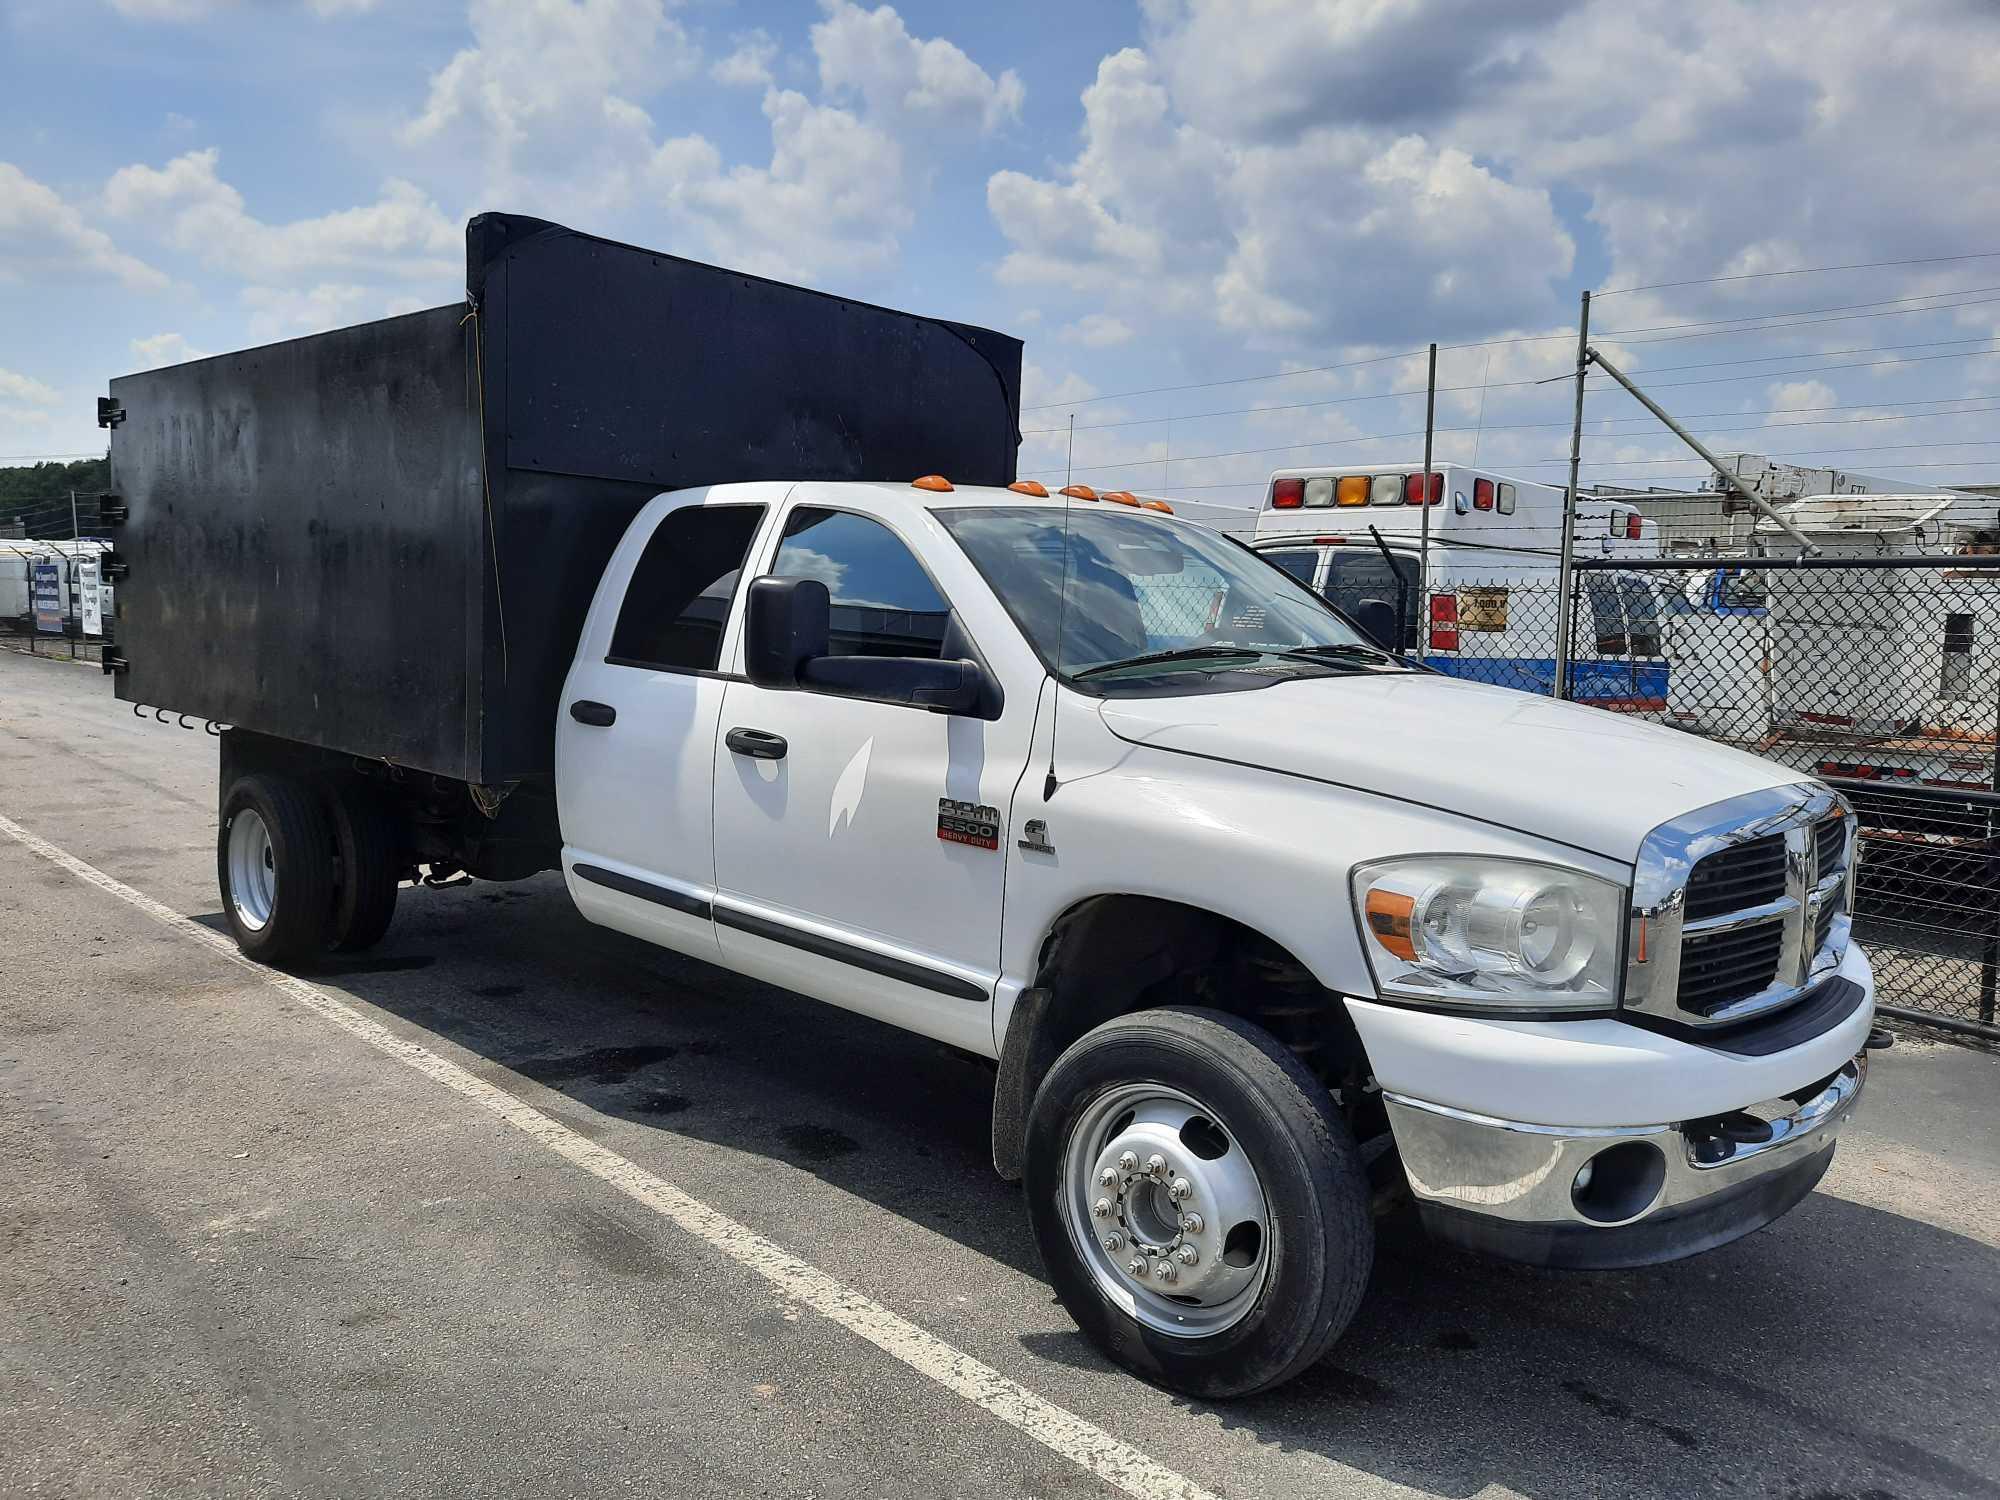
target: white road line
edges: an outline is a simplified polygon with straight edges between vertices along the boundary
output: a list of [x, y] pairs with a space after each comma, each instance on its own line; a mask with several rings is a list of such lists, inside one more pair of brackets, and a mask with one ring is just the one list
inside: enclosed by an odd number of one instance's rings
[[1209, 1492], [1094, 1425], [1043, 1398], [684, 1192], [674, 1184], [611, 1152], [435, 1052], [399, 1036], [326, 990], [245, 959], [230, 938], [216, 933], [0, 815], [0, 831], [50, 863], [130, 904], [170, 929], [256, 975], [333, 1024], [470, 1100], [771, 1282], [784, 1293], [1138, 1500], [1216, 1500]]

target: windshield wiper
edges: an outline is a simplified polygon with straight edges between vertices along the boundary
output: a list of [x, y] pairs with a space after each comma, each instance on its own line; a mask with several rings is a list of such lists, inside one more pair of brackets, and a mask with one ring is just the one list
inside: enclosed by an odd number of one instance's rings
[[1209, 658], [1236, 659], [1255, 658], [1273, 654], [1262, 650], [1228, 645], [1210, 645], [1174, 649], [1098, 664], [1075, 672], [1072, 677], [1078, 680], [1110, 671], [1143, 666]]
[[1290, 658], [1299, 658], [1312, 661], [1342, 660], [1395, 662], [1397, 658], [1392, 654], [1377, 648], [1356, 643], [1343, 643], [1305, 646], [1269, 652], [1269, 654]]

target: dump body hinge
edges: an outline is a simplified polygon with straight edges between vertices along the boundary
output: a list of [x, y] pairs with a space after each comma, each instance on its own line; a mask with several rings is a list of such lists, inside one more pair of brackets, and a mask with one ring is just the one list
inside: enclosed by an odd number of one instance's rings
[[114, 549], [107, 549], [98, 557], [99, 575], [102, 580], [110, 582], [121, 581], [129, 577], [130, 569], [129, 562]]
[[97, 398], [97, 425], [102, 428], [114, 428], [125, 420], [126, 414], [118, 398], [106, 396]]
[[102, 651], [101, 662], [102, 670], [105, 675], [118, 675], [128, 671], [130, 663], [125, 654], [107, 642]]
[[98, 497], [98, 512], [101, 525], [123, 525], [129, 518], [129, 509], [123, 497], [116, 494], [103, 494]]

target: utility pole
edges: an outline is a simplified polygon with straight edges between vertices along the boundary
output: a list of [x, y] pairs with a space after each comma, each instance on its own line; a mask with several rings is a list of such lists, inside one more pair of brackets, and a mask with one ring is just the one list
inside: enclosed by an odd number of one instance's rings
[[1590, 309], [1590, 291], [1582, 291], [1575, 376], [1574, 417], [1562, 532], [1558, 580], [1558, 611], [1554, 671], [1554, 696], [1559, 699], [1568, 698], [1572, 649], [1572, 619], [1573, 561], [1585, 385], [1590, 359], [1588, 336]]
[[76, 498], [76, 492], [72, 488], [69, 492], [70, 507], [72, 514], [72, 541], [80, 541], [80, 529], [78, 521]]
[[1419, 591], [1420, 604], [1417, 633], [1419, 661], [1427, 656], [1429, 631], [1428, 626], [1430, 606], [1429, 583], [1429, 548], [1436, 383], [1438, 345], [1433, 341], [1429, 346], [1425, 434], [1420, 518]]

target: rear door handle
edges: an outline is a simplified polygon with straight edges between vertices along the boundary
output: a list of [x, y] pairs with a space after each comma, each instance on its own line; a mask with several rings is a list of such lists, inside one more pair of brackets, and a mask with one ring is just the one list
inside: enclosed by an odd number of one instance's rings
[[725, 736], [725, 743], [732, 752], [759, 760], [779, 760], [787, 756], [788, 744], [784, 737], [758, 729], [737, 727], [730, 729]]
[[570, 706], [569, 711], [573, 719], [580, 723], [596, 727], [609, 727], [615, 723], [616, 711], [613, 706], [592, 700], [576, 700]]

